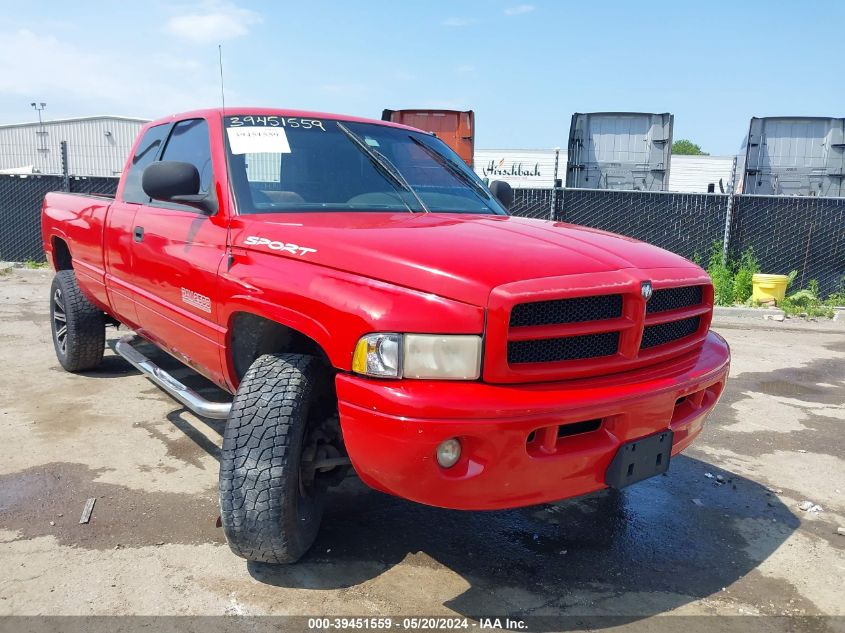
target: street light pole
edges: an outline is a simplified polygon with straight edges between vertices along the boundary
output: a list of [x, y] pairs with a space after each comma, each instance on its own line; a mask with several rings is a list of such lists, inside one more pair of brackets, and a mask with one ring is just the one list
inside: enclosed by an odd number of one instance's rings
[[40, 151], [46, 151], [46, 138], [44, 127], [43, 128], [42, 112], [46, 107], [46, 102], [32, 102], [30, 106], [37, 111], [39, 126], [39, 131], [38, 133], [40, 137], [39, 148]]
[[44, 102], [32, 102], [31, 107], [36, 110], [38, 116], [39, 128], [43, 126], [42, 116], [42, 112], [46, 107], [47, 104]]

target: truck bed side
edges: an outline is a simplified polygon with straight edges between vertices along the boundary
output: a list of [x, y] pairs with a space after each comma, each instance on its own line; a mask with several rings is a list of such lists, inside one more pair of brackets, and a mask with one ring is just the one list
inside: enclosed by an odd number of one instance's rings
[[46, 195], [42, 209], [42, 241], [47, 258], [55, 270], [74, 268], [80, 288], [105, 311], [109, 306], [105, 285], [105, 272], [103, 246], [104, 227], [108, 210], [113, 200], [109, 197], [58, 192], [51, 192]]

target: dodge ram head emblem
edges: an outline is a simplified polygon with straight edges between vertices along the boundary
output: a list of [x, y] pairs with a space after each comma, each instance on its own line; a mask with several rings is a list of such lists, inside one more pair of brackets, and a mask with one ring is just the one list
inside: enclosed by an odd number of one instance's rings
[[652, 296], [653, 290], [651, 281], [643, 281], [641, 284], [641, 294], [643, 298], [647, 303]]

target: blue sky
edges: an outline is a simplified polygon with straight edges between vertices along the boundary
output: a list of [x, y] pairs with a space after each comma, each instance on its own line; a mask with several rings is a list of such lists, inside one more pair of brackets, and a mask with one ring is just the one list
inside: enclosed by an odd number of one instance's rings
[[565, 148], [571, 114], [576, 111], [669, 111], [675, 115], [675, 138], [690, 138], [712, 154], [731, 154], [738, 150], [751, 116], [798, 115], [845, 116], [845, 82], [842, 77], [844, 2], [658, 2], [565, 2], [556, 0], [360, 1], [257, 2], [213, 0], [179, 3], [154, 1], [129, 3], [57, 2], [15, 3], [14, 11], [6, 10], [0, 30], [0, 124], [34, 119], [31, 101], [46, 101], [48, 118], [107, 113], [153, 118], [175, 111], [219, 104], [217, 44], [223, 43], [227, 105], [266, 105], [337, 112], [379, 118], [382, 108], [439, 107], [476, 110], [478, 148]]

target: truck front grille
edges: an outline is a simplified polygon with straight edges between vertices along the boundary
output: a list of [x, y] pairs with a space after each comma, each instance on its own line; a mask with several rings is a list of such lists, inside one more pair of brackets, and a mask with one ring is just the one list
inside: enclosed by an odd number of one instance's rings
[[688, 286], [655, 290], [651, 298], [646, 305], [646, 313], [649, 314], [657, 313], [689, 307], [702, 304], [703, 298], [703, 288], [700, 284], [695, 286]]
[[596, 296], [554, 300], [517, 304], [511, 312], [510, 327], [534, 326], [585, 322], [617, 318], [622, 315], [623, 298], [620, 294]]
[[618, 351], [619, 332], [607, 332], [596, 334], [548, 339], [538, 339], [523, 341], [512, 341], [508, 343], [508, 364], [556, 362], [610, 356]]
[[657, 325], [648, 326], [644, 328], [642, 342], [640, 348], [646, 349], [670, 343], [694, 334], [698, 331], [700, 324], [700, 317], [697, 316], [677, 321], [672, 321]]
[[709, 326], [712, 309], [712, 286], [701, 282], [673, 287], [656, 287], [648, 302], [642, 296], [640, 282], [626, 277], [617, 282], [611, 277], [603, 282], [605, 288], [613, 287], [617, 292], [602, 295], [572, 296], [534, 301], [522, 299], [509, 305], [507, 297], [491, 313], [496, 325], [490, 331], [487, 339], [488, 361], [485, 365], [485, 376], [495, 381], [540, 381], [612, 373], [647, 364], [681, 353], [703, 339]]

